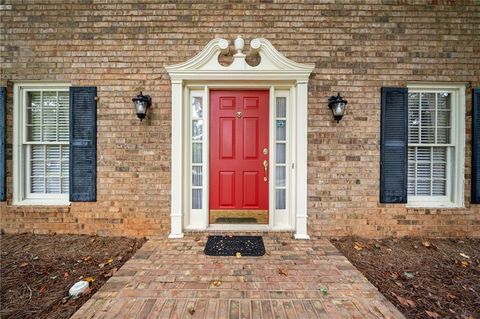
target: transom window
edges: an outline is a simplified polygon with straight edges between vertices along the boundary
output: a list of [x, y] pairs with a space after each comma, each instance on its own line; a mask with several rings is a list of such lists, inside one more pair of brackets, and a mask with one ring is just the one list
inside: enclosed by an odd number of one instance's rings
[[16, 179], [18, 184], [17, 193], [13, 195], [18, 201], [27, 200], [68, 200], [69, 186], [69, 96], [68, 87], [26, 87], [20, 87], [19, 94], [20, 98], [16, 106], [16, 119], [19, 130], [18, 142], [18, 166]]
[[464, 134], [461, 121], [464, 116], [460, 111], [459, 94], [460, 90], [442, 89], [435, 89], [409, 89], [408, 100], [408, 197], [409, 203], [431, 206], [456, 205], [460, 202], [463, 191], [461, 184], [462, 178], [461, 169], [458, 165], [463, 165], [463, 154], [460, 154], [459, 146]]

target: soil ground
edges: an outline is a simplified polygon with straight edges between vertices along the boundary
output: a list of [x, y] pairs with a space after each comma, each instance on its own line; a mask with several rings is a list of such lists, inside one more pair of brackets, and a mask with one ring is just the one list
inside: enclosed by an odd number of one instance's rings
[[333, 245], [337, 247], [367, 278], [372, 283], [408, 318], [480, 318], [480, 239], [438, 239], [400, 238], [377, 240], [369, 240], [353, 237], [332, 240]]
[[[117, 237], [106, 237], [75, 235], [61, 235], [3, 234], [0, 238], [0, 318], [68, 318], [100, 288], [116, 270], [122, 266], [143, 244], [146, 240], [140, 239]], [[90, 292], [76, 299], [68, 298], [68, 292], [71, 286], [79, 280], [93, 281], [90, 285]]]

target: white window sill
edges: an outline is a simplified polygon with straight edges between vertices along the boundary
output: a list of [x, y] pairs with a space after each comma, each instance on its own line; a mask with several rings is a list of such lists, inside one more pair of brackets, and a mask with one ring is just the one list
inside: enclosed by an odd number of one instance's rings
[[431, 209], [451, 209], [458, 208], [456, 209], [464, 208], [464, 206], [463, 205], [459, 205], [455, 203], [449, 202], [440, 203], [438, 202], [414, 202], [412, 203], [408, 203], [406, 204], [406, 208], [410, 208], [415, 209], [415, 208], [426, 209], [430, 208]]
[[24, 199], [26, 200], [12, 202], [14, 206], [70, 206], [71, 202], [67, 200], [61, 199]]

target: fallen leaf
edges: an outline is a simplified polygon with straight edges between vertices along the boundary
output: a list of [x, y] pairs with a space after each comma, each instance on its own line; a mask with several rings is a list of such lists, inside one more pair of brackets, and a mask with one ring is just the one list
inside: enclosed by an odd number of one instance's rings
[[434, 319], [440, 318], [440, 315], [437, 313], [433, 311], [425, 311], [427, 315], [431, 318], [436, 318]]
[[236, 252], [236, 258], [241, 258], [242, 256], [240, 252]]
[[97, 239], [94, 238], [89, 241], [92, 243]]
[[422, 241], [422, 245], [427, 248], [429, 248], [431, 246], [430, 242], [425, 240], [426, 241]]
[[391, 278], [395, 280], [396, 278], [397, 280], [399, 276], [398, 273], [394, 272], [390, 274]]
[[418, 245], [414, 244], [413, 243], [413, 247], [416, 249], [420, 248], [419, 247]]
[[380, 244], [376, 243], [374, 244], [374, 248], [379, 249], [381, 248]]
[[38, 260], [39, 258], [40, 257], [36, 256], [31, 259], [35, 260]]
[[97, 266], [100, 268], [104, 268], [105, 264], [103, 263], [102, 263]]
[[65, 297], [62, 299], [62, 303], [64, 304], [68, 302], [69, 298], [70, 297]]
[[462, 266], [465, 267], [467, 267], [471, 264], [467, 261], [461, 261]]
[[53, 280], [57, 279], [59, 277], [56, 275], [54, 276], [49, 277]]
[[92, 257], [90, 256], [88, 256], [82, 259], [85, 261], [88, 261], [92, 259]]
[[23, 263], [18, 266], [21, 267], [22, 267], [22, 268], [27, 266], [29, 264], [26, 262]]
[[471, 258], [467, 255], [463, 253], [460, 253], [459, 255], [467, 259], [469, 259]]
[[403, 305], [408, 307], [412, 307], [415, 308], [416, 306], [415, 302], [413, 301], [402, 297], [393, 292], [392, 291], [392, 295], [396, 297], [399, 302]]
[[404, 276], [409, 279], [411, 279], [415, 277], [414, 273], [412, 272], [404, 272]]
[[354, 245], [354, 249], [358, 251], [360, 251], [364, 248], [362, 244], [359, 242], [355, 242]]
[[213, 282], [212, 280], [212, 285], [215, 287], [220, 287], [222, 285], [222, 281], [218, 280], [214, 280]]
[[278, 274], [286, 276], [288, 275], [288, 272], [284, 269], [279, 267], [278, 270]]
[[190, 307], [189, 306], [188, 311], [190, 315], [194, 315], [195, 311], [196, 310], [192, 307]]
[[67, 272], [65, 272], [63, 276], [65, 277], [63, 278], [65, 278], [69, 277], [69, 273]]
[[455, 299], [458, 298], [454, 295], [450, 293], [447, 293], [447, 298], [451, 299]]
[[83, 280], [87, 281], [90, 285], [91, 284], [96, 280], [92, 277], [88, 277]]
[[112, 262], [113, 264], [113, 259], [109, 258], [111, 259], [108, 259], [107, 263], [111, 264]]

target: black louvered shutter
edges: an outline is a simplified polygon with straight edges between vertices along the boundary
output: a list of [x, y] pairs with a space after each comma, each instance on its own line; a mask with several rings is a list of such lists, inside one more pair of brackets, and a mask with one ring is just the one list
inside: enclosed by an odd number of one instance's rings
[[96, 121], [96, 116], [97, 112], [96, 107], [96, 87], [71, 87], [70, 90], [70, 186], [70, 201], [77, 202], [87, 202], [96, 201], [96, 136], [97, 132]]
[[0, 201], [5, 201], [6, 199], [6, 140], [6, 110], [7, 94], [6, 87], [0, 87]]
[[471, 203], [480, 203], [480, 88], [474, 88], [472, 95], [472, 178], [471, 180], [472, 186]]
[[408, 109], [408, 90], [405, 88], [395, 88], [383, 87], [381, 90], [381, 156], [380, 175], [380, 203], [407, 203], [407, 175], [408, 165], [407, 161], [408, 141], [408, 129], [407, 125]]

